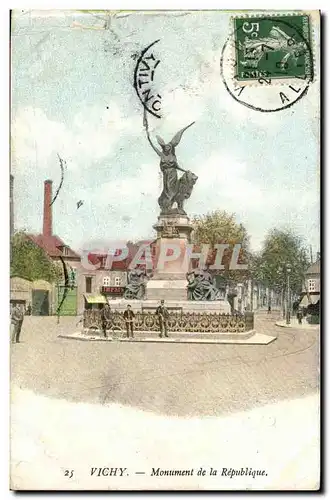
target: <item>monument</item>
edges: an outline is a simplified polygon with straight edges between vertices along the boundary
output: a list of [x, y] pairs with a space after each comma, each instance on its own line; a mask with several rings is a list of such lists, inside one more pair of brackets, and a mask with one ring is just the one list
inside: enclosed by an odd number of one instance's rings
[[[160, 137], [155, 136], [160, 147], [155, 146], [150, 136], [147, 119], [145, 111], [144, 118], [144, 125], [149, 143], [160, 159], [160, 167], [163, 178], [163, 188], [158, 200], [160, 211], [156, 224], [153, 226], [157, 233], [155, 261], [158, 263], [153, 277], [146, 284], [146, 292], [145, 299], [150, 301], [163, 299], [167, 301], [173, 301], [180, 304], [185, 310], [205, 310], [205, 301], [210, 302], [216, 301], [218, 303], [207, 304], [208, 309], [229, 313], [230, 307], [221, 297], [213, 282], [211, 275], [207, 271], [191, 272], [190, 265], [189, 252], [193, 227], [187, 214], [184, 209], [184, 202], [191, 196], [194, 186], [198, 179], [197, 175], [189, 170], [185, 170], [179, 166], [176, 154], [176, 148], [179, 144], [184, 132], [194, 124], [194, 122], [185, 127], [175, 134], [171, 141], [167, 143]], [[179, 177], [178, 173], [182, 171], [183, 175]], [[172, 252], [173, 259], [168, 253]]]
[[[160, 159], [160, 167], [163, 178], [163, 189], [158, 199], [160, 210], [157, 223], [153, 226], [157, 233], [156, 254], [157, 269], [152, 279], [147, 283], [146, 292], [146, 299], [153, 300], [165, 299], [170, 300], [187, 300], [187, 282], [186, 275], [189, 269], [189, 262], [185, 259], [187, 246], [190, 241], [192, 226], [183, 206], [185, 200], [189, 198], [197, 179], [196, 175], [179, 167], [175, 150], [179, 143], [185, 130], [194, 124], [192, 123], [178, 132], [168, 144], [161, 137], [156, 136], [160, 149], [153, 144], [148, 129], [147, 119], [145, 114], [144, 123], [149, 143]], [[168, 254], [172, 250], [174, 259], [170, 261]], [[178, 178], [178, 171], [184, 172], [182, 176]]]
[[[197, 269], [191, 269], [192, 236], [193, 226], [184, 208], [184, 203], [191, 195], [198, 178], [194, 173], [179, 166], [176, 154], [176, 149], [184, 133], [194, 122], [185, 127], [175, 134], [171, 141], [167, 143], [160, 137], [156, 136], [159, 146], [155, 145], [150, 136], [145, 111], [144, 118], [144, 125], [149, 143], [159, 157], [163, 183], [162, 191], [158, 199], [160, 211], [156, 222], [153, 227], [157, 233], [153, 258], [152, 274], [148, 274], [148, 269], [134, 268], [129, 271], [128, 280], [123, 299], [111, 300], [112, 320], [112, 328], [120, 330], [124, 329], [123, 313], [129, 302], [135, 314], [134, 327], [135, 331], [156, 333], [159, 328], [156, 311], [162, 298], [170, 314], [168, 325], [169, 331], [179, 336], [188, 332], [192, 334], [233, 334], [250, 335], [254, 326], [248, 318], [231, 314], [230, 304], [216, 287], [211, 273], [202, 265]], [[89, 328], [98, 320], [91, 311], [85, 311], [84, 327]]]

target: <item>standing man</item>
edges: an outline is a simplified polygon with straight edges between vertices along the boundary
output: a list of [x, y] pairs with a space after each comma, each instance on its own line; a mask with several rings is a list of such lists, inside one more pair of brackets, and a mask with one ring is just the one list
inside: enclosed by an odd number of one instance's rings
[[15, 343], [19, 343], [20, 341], [20, 335], [23, 322], [24, 318], [24, 313], [17, 303], [11, 312], [11, 322], [13, 331], [12, 334], [12, 342]]
[[298, 324], [302, 325], [300, 324], [302, 324], [302, 320], [303, 316], [302, 309], [299, 307], [296, 315], [298, 320]]
[[164, 332], [165, 337], [169, 337], [168, 334], [168, 323], [169, 313], [167, 308], [165, 307], [164, 300], [161, 300], [161, 304], [157, 307], [156, 314], [158, 317], [160, 332], [159, 336], [162, 337]]
[[131, 309], [131, 304], [130, 306], [128, 303], [127, 308], [124, 313], [124, 318], [126, 326], [126, 330], [127, 334], [126, 335], [128, 339], [131, 336], [132, 339], [134, 337], [133, 328], [133, 324], [135, 316], [134, 312]]
[[101, 315], [102, 327], [103, 334], [106, 339], [107, 336], [106, 332], [108, 328], [109, 329], [110, 329], [111, 321], [111, 310], [109, 304], [107, 304], [109, 303], [105, 304], [101, 311]]

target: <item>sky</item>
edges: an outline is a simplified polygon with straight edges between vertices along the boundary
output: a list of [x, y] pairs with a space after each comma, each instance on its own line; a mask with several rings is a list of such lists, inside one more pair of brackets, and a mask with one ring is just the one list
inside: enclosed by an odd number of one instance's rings
[[[258, 251], [270, 228], [290, 228], [303, 237], [316, 253], [319, 249], [319, 84], [317, 75], [307, 94], [290, 108], [274, 113], [261, 113], [236, 102], [224, 87], [220, 72], [221, 52], [230, 31], [232, 14], [227, 12], [135, 13], [110, 16], [103, 12], [94, 13], [63, 11], [25, 11], [15, 10], [12, 22], [12, 171], [14, 175], [15, 227], [37, 233], [42, 232], [43, 182], [52, 178], [55, 192], [61, 177], [58, 154], [66, 161], [63, 186], [53, 206], [53, 229], [67, 244], [78, 250], [91, 240], [106, 239], [134, 240], [152, 237], [159, 210], [157, 202], [162, 186], [158, 157], [148, 144], [143, 124], [143, 109], [132, 84], [137, 54], [152, 42], [159, 39], [153, 52], [160, 60], [154, 82], [162, 97], [162, 119], [149, 116], [149, 125], [152, 137], [158, 134], [168, 142], [180, 128], [195, 120], [194, 125], [185, 132], [176, 151], [179, 165], [198, 174], [198, 180], [185, 208], [189, 216], [201, 215], [217, 209], [236, 214], [237, 221], [244, 224], [250, 235], [251, 248]], [[318, 60], [318, 29], [314, 26], [313, 47], [316, 64]], [[83, 205], [77, 210], [78, 200], [83, 200]]]

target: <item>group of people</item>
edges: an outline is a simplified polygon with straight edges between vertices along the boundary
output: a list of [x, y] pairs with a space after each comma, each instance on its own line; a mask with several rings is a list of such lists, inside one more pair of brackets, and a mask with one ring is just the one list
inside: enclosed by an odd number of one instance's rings
[[[169, 314], [168, 310], [165, 306], [164, 300], [161, 300], [160, 305], [156, 308], [156, 313], [158, 320], [159, 329], [160, 329], [159, 337], [169, 337], [168, 332], [168, 324]], [[126, 309], [124, 312], [124, 318], [126, 329], [126, 338], [134, 338], [134, 326], [135, 314], [132, 309], [130, 304], [128, 304]], [[104, 337], [107, 337], [107, 330], [110, 329], [112, 321], [111, 314], [111, 310], [109, 304], [105, 304], [101, 312], [102, 329]]]
[[[30, 314], [17, 304], [11, 309], [11, 329], [12, 327], [11, 339], [13, 343], [20, 343], [20, 336], [25, 314]], [[162, 300], [156, 310], [156, 314], [158, 319], [158, 323], [160, 331], [159, 336], [162, 337], [168, 337], [168, 324], [169, 314], [168, 310], [165, 306], [164, 300]], [[124, 319], [126, 327], [126, 338], [134, 338], [134, 325], [135, 315], [129, 303], [124, 313]], [[102, 330], [105, 338], [107, 335], [107, 330], [111, 328], [112, 320], [111, 310], [109, 304], [105, 304], [101, 312]]]

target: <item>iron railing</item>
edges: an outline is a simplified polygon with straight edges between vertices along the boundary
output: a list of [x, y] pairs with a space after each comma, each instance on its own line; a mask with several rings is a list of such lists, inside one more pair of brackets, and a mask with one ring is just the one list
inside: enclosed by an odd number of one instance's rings
[[[247, 313], [244, 315], [236, 315], [212, 313], [178, 312], [174, 312], [169, 314], [168, 325], [168, 331], [173, 332], [210, 332], [214, 333], [219, 332], [244, 332], [254, 329], [254, 317], [253, 313]], [[134, 331], [159, 331], [159, 324], [157, 315], [153, 313], [144, 311], [135, 313], [134, 326]], [[102, 329], [101, 310], [84, 310], [84, 328]], [[115, 311], [111, 313], [111, 318], [109, 328], [117, 330], [125, 331], [125, 321], [122, 312]]]

